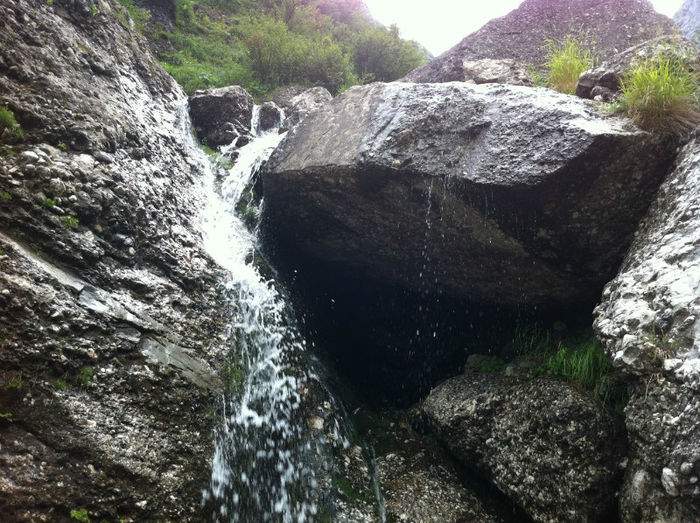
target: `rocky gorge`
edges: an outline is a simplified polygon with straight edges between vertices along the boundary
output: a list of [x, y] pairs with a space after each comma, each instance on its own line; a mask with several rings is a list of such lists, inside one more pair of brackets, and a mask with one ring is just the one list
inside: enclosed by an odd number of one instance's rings
[[[530, 0], [399, 82], [355, 86], [334, 98], [323, 88], [290, 87], [260, 105], [239, 85], [199, 91], [188, 98], [152, 57], [121, 4], [106, 0], [0, 0], [0, 101], [15, 117], [25, 136], [0, 136], [0, 520], [19, 521], [695, 521], [700, 514], [700, 345], [700, 146], [695, 135], [681, 137], [644, 131], [623, 115], [610, 114], [590, 92], [642, 49], [655, 48], [658, 27], [696, 56], [698, 51], [646, 2], [578, 0], [548, 15], [549, 37], [557, 37], [572, 17], [586, 20], [608, 60], [581, 76], [579, 98], [532, 85], [524, 63], [538, 63], [536, 47], [495, 47], [503, 31], [518, 26], [524, 46], [545, 30], [537, 18], [553, 2]], [[621, 404], [605, 403], [589, 389], [547, 371], [535, 347], [534, 324], [553, 326], [552, 340], [595, 336]], [[625, 16], [600, 22], [611, 9]], [[208, 155], [197, 140], [220, 149]]]

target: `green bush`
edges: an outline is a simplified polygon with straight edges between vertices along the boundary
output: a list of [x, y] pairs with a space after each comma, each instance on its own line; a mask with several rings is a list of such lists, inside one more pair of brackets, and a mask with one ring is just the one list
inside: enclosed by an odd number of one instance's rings
[[24, 139], [24, 135], [20, 126], [17, 122], [13, 113], [10, 109], [4, 106], [0, 106], [0, 139], [7, 137], [11, 141], [20, 141]]
[[266, 97], [276, 90], [289, 85], [321, 85], [335, 94], [360, 81], [393, 81], [428, 59], [415, 43], [400, 39], [397, 28], [378, 27], [363, 11], [361, 2], [353, 0], [264, 0], [257, 2], [250, 0], [175, 0], [175, 25], [169, 32], [153, 23], [145, 33], [151, 40], [161, 63], [189, 95], [195, 90], [234, 84], [241, 85], [258, 98]]
[[693, 72], [683, 58], [677, 53], [670, 51], [636, 63], [622, 78], [622, 96], [630, 115], [641, 128], [654, 131], [682, 134], [691, 130], [700, 124], [700, 112], [698, 112], [698, 100], [699, 92], [697, 72]]
[[574, 94], [579, 76], [582, 72], [594, 66], [597, 60], [590, 51], [585, 48], [581, 40], [568, 36], [563, 41], [548, 40], [546, 45], [547, 53], [547, 59], [545, 65], [548, 70], [547, 85], [551, 88], [566, 94]]

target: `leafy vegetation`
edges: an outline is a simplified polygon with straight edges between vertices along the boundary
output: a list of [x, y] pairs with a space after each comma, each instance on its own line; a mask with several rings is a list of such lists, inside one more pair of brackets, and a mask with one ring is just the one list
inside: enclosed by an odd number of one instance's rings
[[94, 374], [94, 369], [91, 367], [84, 367], [81, 371], [78, 377], [78, 382], [82, 388], [87, 388], [88, 385]]
[[587, 340], [569, 347], [554, 337], [551, 332], [536, 325], [518, 328], [515, 333], [514, 342], [516, 353], [533, 363], [536, 374], [546, 374], [574, 384], [592, 393], [602, 406], [616, 412], [622, 412], [628, 397], [626, 388], [616, 375], [611, 362], [600, 345], [595, 341]]
[[639, 126], [647, 130], [680, 134], [690, 131], [700, 124], [700, 89], [698, 85], [698, 72], [692, 70], [680, 54], [672, 50], [638, 62], [622, 77], [622, 96], [630, 115]]
[[[360, 0], [264, 0], [257, 2], [250, 0], [175, 0], [175, 20], [172, 27], [166, 28], [154, 22], [141, 26], [166, 70], [190, 93], [198, 89], [239, 84], [258, 97], [267, 97], [279, 88], [290, 85], [321, 85], [336, 94], [351, 85], [363, 82], [394, 80], [427, 61], [427, 55], [416, 43], [401, 39], [397, 29], [378, 26], [363, 10]], [[126, 6], [133, 0], [119, 0], [134, 17], [133, 9]], [[137, 10], [136, 15], [145, 23], [143, 16]]]
[[0, 200], [10, 200], [12, 199], [12, 195], [9, 193], [3, 190], [0, 190]]
[[0, 419], [10, 422], [14, 421], [13, 420], [13, 414], [10, 412], [5, 412], [7, 413], [0, 412]]
[[146, 25], [151, 16], [151, 14], [149, 10], [138, 7], [134, 2], [134, 0], [116, 0], [123, 7], [125, 11], [118, 11], [117, 15], [124, 26], [128, 28], [130, 27], [128, 19], [131, 18], [137, 31], [143, 32], [146, 27]]
[[84, 509], [77, 509], [71, 510], [70, 515], [72, 520], [77, 521], [83, 523], [89, 523], [89, 518], [87, 510], [83, 508]]
[[0, 138], [7, 136], [12, 141], [20, 141], [24, 139], [24, 134], [20, 126], [16, 120], [13, 112], [8, 108], [4, 106], [0, 106]]
[[60, 220], [63, 226], [67, 228], [74, 228], [78, 226], [79, 222], [77, 218], [73, 216], [62, 216]]
[[598, 62], [592, 52], [586, 48], [581, 40], [568, 35], [563, 41], [548, 40], [546, 44], [547, 58], [545, 65], [548, 71], [547, 76], [547, 85], [553, 89], [566, 94], [574, 94], [579, 76], [582, 72], [594, 66]]
[[50, 198], [46, 198], [43, 202], [43, 205], [46, 207], [53, 207], [55, 206], [55, 202], [54, 200]]

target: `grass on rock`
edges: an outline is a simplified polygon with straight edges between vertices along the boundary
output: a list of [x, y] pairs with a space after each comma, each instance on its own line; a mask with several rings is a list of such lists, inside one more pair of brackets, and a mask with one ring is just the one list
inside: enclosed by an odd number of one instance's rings
[[643, 129], [665, 133], [684, 134], [692, 130], [700, 124], [700, 114], [699, 107], [700, 95], [698, 71], [693, 71], [681, 55], [673, 51], [664, 53], [638, 62], [622, 77], [622, 97], [632, 119]]
[[547, 60], [545, 64], [548, 71], [547, 76], [547, 85], [553, 89], [566, 94], [574, 94], [579, 76], [582, 72], [595, 66], [597, 61], [592, 52], [584, 47], [582, 41], [571, 36], [567, 36], [563, 41], [548, 40], [546, 45], [547, 53]]

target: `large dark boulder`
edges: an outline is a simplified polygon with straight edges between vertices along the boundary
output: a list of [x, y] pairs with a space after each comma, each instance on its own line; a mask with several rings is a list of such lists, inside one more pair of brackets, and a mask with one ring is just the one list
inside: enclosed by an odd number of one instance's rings
[[425, 65], [410, 72], [403, 80], [411, 82], [443, 82], [464, 80], [463, 60], [474, 60], [486, 58], [499, 59], [513, 59], [526, 64], [539, 65], [543, 63], [546, 55], [545, 44], [548, 39], [560, 40], [571, 34], [595, 42], [595, 49], [601, 60], [605, 60], [624, 49], [663, 34], [675, 34], [679, 31], [670, 19], [656, 12], [647, 0], [570, 0], [565, 2], [558, 0], [525, 0], [518, 8], [503, 17], [492, 20], [480, 29], [465, 38], [457, 45]]
[[434, 389], [420, 407], [422, 421], [434, 434], [466, 467], [478, 469], [497, 487], [536, 521], [603, 521], [613, 506], [619, 467], [624, 451], [624, 438], [612, 418], [591, 399], [571, 386], [546, 377], [532, 378], [508, 377], [500, 373], [470, 373], [449, 379]]
[[189, 98], [189, 112], [198, 137], [208, 145], [212, 147], [230, 144], [235, 138], [250, 134], [252, 114], [254, 103], [252, 96], [243, 88], [239, 86], [228, 86], [224, 87], [197, 91]]
[[621, 495], [621, 510], [624, 521], [696, 521], [700, 510], [700, 390], [700, 143], [695, 140], [682, 149], [675, 169], [661, 187], [658, 197], [646, 216], [618, 274], [606, 287], [600, 305], [596, 308], [594, 328], [615, 366], [630, 379], [630, 400], [625, 413], [631, 448], [629, 465]]
[[599, 65], [582, 73], [579, 78], [576, 88], [576, 96], [591, 99], [599, 95], [604, 99], [608, 100], [617, 95], [621, 89], [621, 78], [637, 63], [655, 57], [664, 57], [674, 55], [681, 57], [689, 67], [696, 71], [700, 70], [700, 51], [696, 45], [679, 34], [655, 38], [625, 50]]
[[272, 156], [263, 173], [265, 220], [273, 242], [298, 264], [321, 263], [349, 267], [368, 277], [418, 291], [443, 292], [513, 307], [546, 302], [562, 304], [593, 303], [605, 282], [615, 273], [638, 223], [672, 162], [673, 148], [661, 138], [640, 131], [626, 120], [603, 117], [579, 99], [543, 89], [497, 85], [393, 83], [354, 87], [302, 122]]

